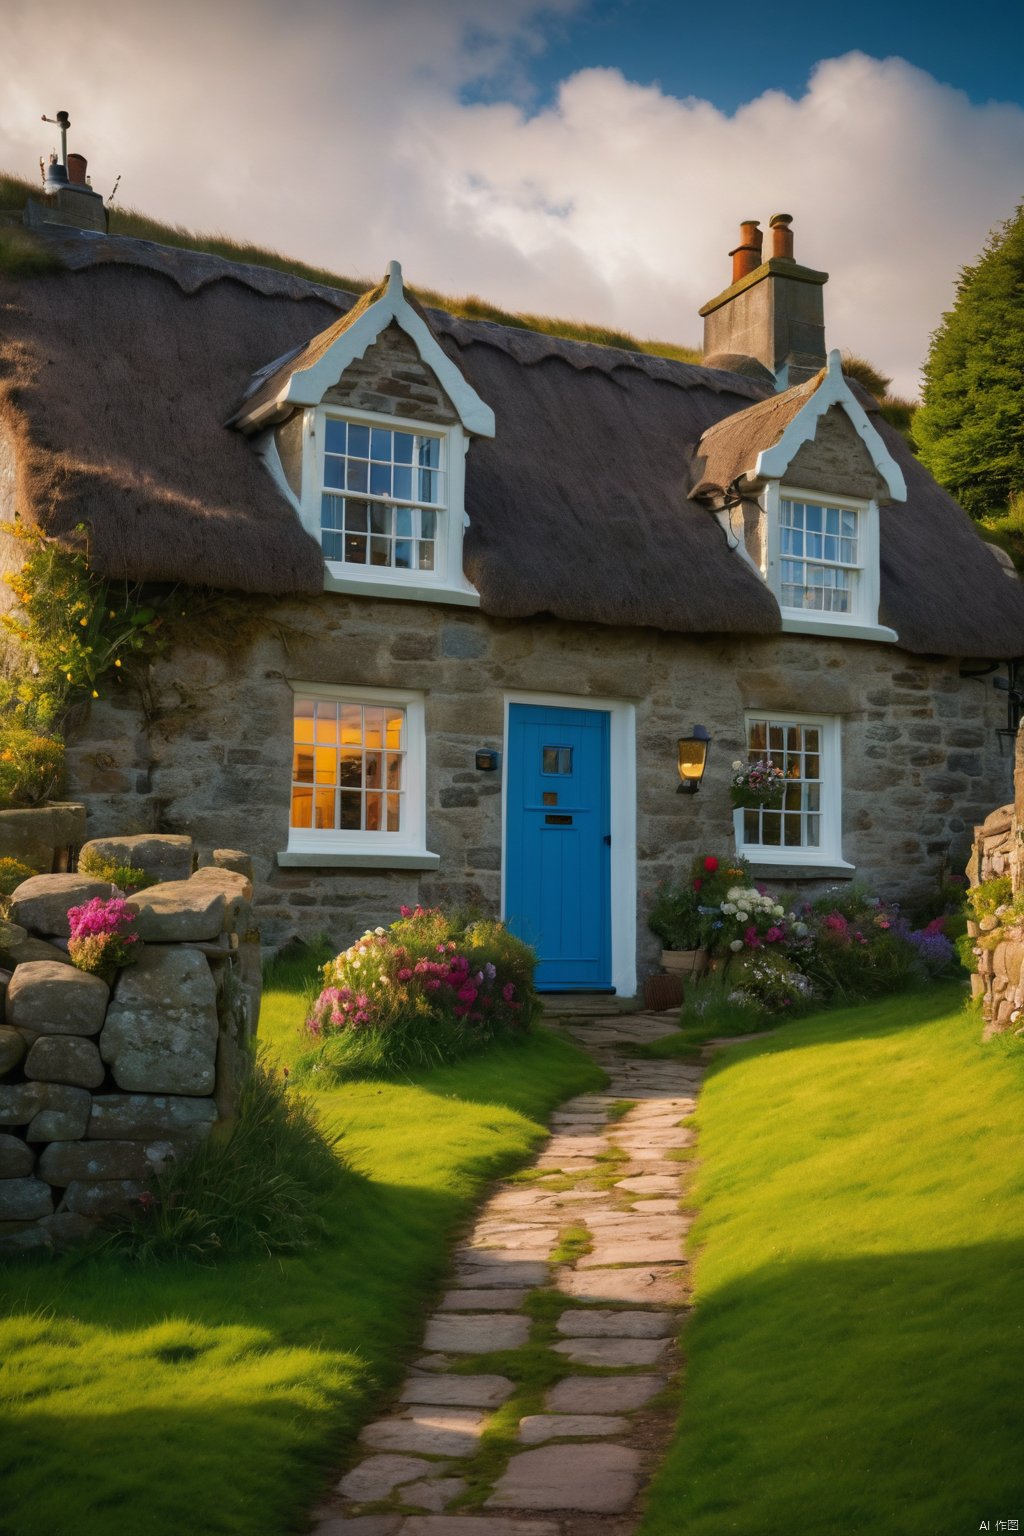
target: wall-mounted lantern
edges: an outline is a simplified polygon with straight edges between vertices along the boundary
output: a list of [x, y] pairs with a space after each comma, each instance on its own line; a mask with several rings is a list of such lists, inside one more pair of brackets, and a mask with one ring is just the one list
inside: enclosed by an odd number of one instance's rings
[[501, 757], [497, 751], [490, 749], [477, 749], [475, 756], [475, 765], [478, 771], [491, 772], [498, 770]]
[[678, 740], [678, 770], [680, 781], [677, 793], [697, 793], [706, 768], [711, 738], [710, 734], [704, 725], [695, 724], [690, 735]]

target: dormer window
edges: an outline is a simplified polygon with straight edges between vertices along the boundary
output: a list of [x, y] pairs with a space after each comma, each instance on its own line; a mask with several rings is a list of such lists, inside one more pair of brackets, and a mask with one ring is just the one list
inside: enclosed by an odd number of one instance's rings
[[416, 573], [425, 578], [444, 578], [446, 562], [447, 510], [446, 436], [363, 420], [327, 417], [324, 422], [323, 488], [321, 495], [321, 541], [326, 562], [344, 567], [347, 576], [370, 567], [377, 573]]
[[859, 512], [855, 509], [793, 499], [783, 496], [780, 505], [780, 605], [785, 609], [849, 615], [857, 609], [857, 586], [860, 569], [858, 556]]

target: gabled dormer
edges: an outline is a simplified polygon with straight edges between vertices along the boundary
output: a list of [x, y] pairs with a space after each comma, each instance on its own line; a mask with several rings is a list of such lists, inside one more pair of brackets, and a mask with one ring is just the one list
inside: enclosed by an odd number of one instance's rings
[[267, 468], [309, 532], [323, 547], [327, 590], [476, 605], [479, 597], [463, 573], [462, 546], [465, 526], [465, 457], [473, 436], [494, 437], [494, 415], [442, 348], [423, 309], [404, 289], [400, 264], [392, 261], [385, 282], [366, 294], [337, 323], [255, 375], [243, 403], [229, 424], [250, 435]]
[[698, 447], [698, 479], [691, 494], [713, 510], [735, 552], [757, 570], [779, 602], [783, 630], [896, 642], [897, 632], [879, 622], [879, 507], [907, 500], [904, 476], [843, 374], [839, 352], [831, 352], [827, 367], [801, 384], [728, 417], [704, 433]]

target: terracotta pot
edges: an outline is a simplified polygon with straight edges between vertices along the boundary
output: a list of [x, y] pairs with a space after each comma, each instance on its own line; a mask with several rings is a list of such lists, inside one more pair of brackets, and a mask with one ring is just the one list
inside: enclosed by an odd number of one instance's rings
[[700, 948], [692, 950], [663, 950], [661, 954], [662, 968], [672, 974], [678, 974], [685, 978], [696, 979], [700, 977], [708, 966], [709, 957], [707, 949]]

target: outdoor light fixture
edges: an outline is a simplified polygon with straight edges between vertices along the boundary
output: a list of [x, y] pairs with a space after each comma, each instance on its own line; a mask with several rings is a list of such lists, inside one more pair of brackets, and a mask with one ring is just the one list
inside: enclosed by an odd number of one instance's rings
[[480, 771], [496, 771], [500, 760], [498, 751], [490, 749], [477, 749], [475, 756], [475, 766]]
[[703, 725], [695, 724], [690, 736], [678, 739], [678, 770], [680, 781], [677, 793], [697, 793], [705, 771], [711, 739], [709, 731]]

